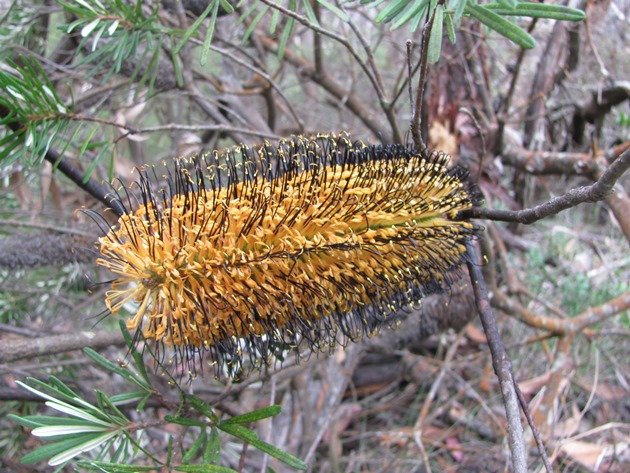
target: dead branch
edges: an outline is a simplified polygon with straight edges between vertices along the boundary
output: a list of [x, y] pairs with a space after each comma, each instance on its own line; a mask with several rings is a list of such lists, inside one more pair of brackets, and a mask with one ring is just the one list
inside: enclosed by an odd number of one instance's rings
[[86, 262], [91, 260], [94, 256], [90, 249], [93, 245], [95, 239], [76, 235], [41, 233], [18, 234], [0, 238], [0, 268], [14, 268], [37, 267], [53, 265], [62, 265], [75, 262]]
[[423, 28], [421, 46], [420, 72], [414, 105], [411, 123], [411, 133], [416, 149], [423, 151], [426, 150], [426, 145], [422, 137], [421, 130], [421, 121], [424, 93], [428, 70], [428, 51], [429, 39], [435, 15], [435, 12]]
[[630, 166], [630, 150], [626, 150], [611, 164], [597, 181], [592, 185], [575, 188], [560, 196], [554, 198], [544, 203], [531, 208], [517, 211], [492, 209], [478, 207], [462, 213], [462, 217], [475, 218], [484, 218], [492, 220], [530, 224], [548, 216], [557, 214], [561, 211], [574, 207], [585, 202], [596, 202], [605, 198], [612, 190], [617, 181]]
[[492, 301], [493, 305], [508, 314], [517, 316], [521, 321], [530, 326], [538, 329], [542, 329], [558, 335], [565, 335], [578, 333], [589, 326], [603, 321], [620, 313], [621, 312], [630, 308], [630, 292], [624, 293], [595, 308], [589, 308], [584, 312], [575, 317], [564, 319], [536, 314], [528, 310], [512, 298], [507, 297], [501, 290], [495, 290]]
[[592, 93], [590, 100], [585, 103], [576, 106], [572, 121], [572, 138], [575, 143], [580, 144], [583, 142], [585, 128], [587, 123], [594, 124], [601, 121], [611, 110], [615, 106], [620, 104], [630, 99], [630, 81], [622, 81], [614, 83], [610, 86]]
[[510, 146], [506, 146], [501, 154], [502, 162], [533, 175], [546, 175], [559, 174], [568, 176], [573, 175], [592, 175], [597, 169], [597, 162], [594, 158], [591, 153], [567, 152], [560, 152], [533, 150], [529, 150]]
[[78, 350], [88, 347], [95, 349], [103, 348], [114, 345], [124, 345], [124, 340], [122, 334], [119, 330], [103, 330], [95, 332], [86, 331], [63, 335], [51, 336], [25, 340], [4, 340], [0, 347], [0, 363], [7, 363], [22, 359], [55, 354]]
[[[527, 471], [527, 466], [522, 427], [520, 419], [519, 403], [515, 388], [515, 382], [513, 378], [511, 363], [501, 339], [495, 317], [489, 299], [476, 248], [472, 242], [467, 242], [467, 250], [469, 257], [467, 264], [478, 310], [491, 353], [494, 370], [499, 380], [508, 423], [508, 432], [510, 449], [512, 454], [513, 471], [517, 473], [523, 473]], [[541, 454], [545, 454], [544, 450]]]

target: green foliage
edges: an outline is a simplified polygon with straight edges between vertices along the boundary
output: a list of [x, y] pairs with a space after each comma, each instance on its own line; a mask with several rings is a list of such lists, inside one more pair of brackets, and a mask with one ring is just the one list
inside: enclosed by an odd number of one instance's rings
[[362, 0], [361, 4], [384, 5], [375, 18], [376, 23], [391, 23], [392, 30], [407, 25], [413, 33], [429, 18], [433, 18], [433, 25], [429, 41], [428, 58], [430, 63], [436, 63], [440, 57], [443, 25], [451, 42], [455, 43], [455, 30], [460, 27], [462, 17], [467, 16], [474, 19], [524, 48], [531, 49], [536, 45], [534, 38], [513, 21], [505, 17], [547, 18], [568, 21], [580, 21], [584, 19], [584, 12], [564, 6], [514, 0], [501, 0], [497, 2], [481, 4], [476, 0], [449, 0], [443, 3], [433, 0]]
[[[112, 74], [120, 72], [124, 62], [133, 58], [137, 67], [132, 76], [140, 84], [152, 88], [157, 72], [157, 66], [161, 51], [163, 35], [169, 31], [161, 26], [157, 18], [157, 7], [147, 16], [143, 10], [143, 1], [137, 0], [135, 4], [117, 0], [75, 0], [71, 2], [60, 2], [64, 10], [77, 19], [60, 27], [68, 34], [78, 30], [82, 38], [81, 47], [85, 54], [82, 64], [88, 63], [94, 66], [93, 71], [103, 75], [102, 80], [106, 81]], [[142, 71], [139, 66], [146, 62], [149, 57], [147, 70]]]
[[12, 64], [5, 68], [0, 69], [0, 110], [4, 116], [0, 120], [0, 125], [4, 125], [5, 135], [0, 140], [0, 159], [5, 165], [18, 160], [23, 163], [30, 164], [40, 161], [46, 153], [59, 134], [66, 130], [69, 124], [67, 120], [59, 119], [68, 111], [41, 67], [36, 61], [22, 58], [22, 65]]
[[[47, 460], [50, 466], [62, 465], [78, 457], [83, 457], [75, 464], [84, 470], [118, 473], [159, 470], [166, 467], [173, 471], [223, 473], [234, 472], [229, 468], [215, 464], [220, 461], [220, 431], [230, 435], [298, 470], [307, 470], [307, 465], [299, 459], [260, 439], [255, 431], [245, 425], [280, 414], [280, 406], [274, 405], [255, 410], [245, 414], [221, 420], [207, 402], [196, 396], [180, 392], [180, 403], [176, 412], [161, 419], [150, 419], [143, 422], [132, 422], [122, 410], [120, 406], [132, 404], [139, 413], [151, 397], [160, 397], [152, 385], [141, 353], [136, 350], [131, 336], [121, 322], [121, 329], [129, 350], [130, 364], [116, 364], [89, 348], [84, 349], [84, 354], [104, 370], [119, 376], [135, 388], [131, 391], [112, 395], [95, 390], [96, 402], [89, 402], [59, 379], [51, 375], [47, 381], [30, 378], [17, 384], [47, 401], [46, 406], [66, 415], [62, 416], [36, 415], [8, 415], [14, 422], [30, 429], [33, 435], [50, 441], [46, 444], [25, 455], [21, 462], [29, 464]], [[184, 436], [194, 439], [183, 453], [181, 464], [172, 465], [172, 455], [168, 455], [165, 463], [146, 450], [141, 434], [144, 429], [163, 425], [168, 423], [184, 426]], [[153, 465], [132, 465], [131, 462], [146, 462], [147, 457]]]
[[622, 111], [619, 111], [617, 115], [617, 119], [616, 121], [617, 125], [623, 128], [630, 128], [630, 114], [628, 114]]
[[[612, 268], [604, 280], [586, 272], [575, 271], [574, 262], [578, 255], [586, 256], [590, 254], [591, 250], [587, 245], [580, 244], [575, 238], [571, 238], [562, 232], [552, 234], [535, 248], [531, 249], [527, 256], [527, 275], [526, 279], [531, 291], [559, 307], [570, 316], [578, 315], [590, 307], [598, 306], [630, 289], [630, 283], [624, 279], [624, 267]], [[557, 300], [548, 299], [549, 295], [544, 293], [549, 290], [558, 295]]]
[[234, 9], [230, 3], [225, 0], [213, 0], [208, 5], [204, 11], [184, 33], [179, 41], [173, 50], [173, 54], [178, 54], [193, 34], [195, 34], [206, 17], [210, 16], [209, 26], [206, 31], [206, 35], [204, 40], [203, 47], [201, 54], [201, 64], [205, 65], [207, 60], [220, 6], [226, 13], [233, 13]]
[[86, 171], [86, 179], [91, 175], [97, 165], [105, 155], [111, 152], [106, 142], [98, 142], [93, 139], [99, 127], [95, 126], [86, 129], [59, 96], [46, 73], [36, 60], [22, 56], [18, 63], [10, 63], [7, 67], [0, 69], [0, 122], [4, 135], [0, 135], [0, 161], [4, 166], [17, 161], [26, 166], [39, 165], [50, 148], [56, 148], [62, 155], [72, 144], [78, 145], [76, 150], [79, 157], [88, 151], [93, 152], [92, 162]]
[[[180, 51], [200, 33], [202, 24], [207, 23], [200, 56], [201, 65], [207, 62], [219, 12], [234, 13], [234, 7], [226, 0], [212, 0], [202, 14], [185, 30], [163, 26], [157, 16], [157, 6], [148, 15], [141, 0], [129, 3], [122, 0], [75, 0], [59, 2], [74, 21], [60, 26], [65, 33], [80, 32], [83, 57], [79, 64], [90, 64], [92, 76], [98, 74], [104, 82], [113, 74], [120, 72], [124, 64], [136, 64], [131, 79], [150, 91], [155, 84], [160, 56], [165, 39], [170, 38], [172, 57], [178, 83], [182, 83]], [[0, 70], [0, 110], [6, 110], [0, 124], [5, 126], [0, 137], [0, 159], [5, 165], [17, 161], [27, 165], [38, 164], [54, 144], [63, 152], [73, 144], [79, 157], [88, 152], [92, 155], [85, 173], [86, 181], [106, 155], [112, 151], [109, 143], [95, 136], [100, 133], [100, 125], [84, 126], [58, 95], [43, 69], [32, 59], [22, 59], [18, 65]], [[375, 18], [376, 23], [391, 23], [392, 29], [408, 25], [413, 32], [429, 18], [433, 19], [428, 48], [428, 61], [433, 64], [439, 60], [444, 29], [450, 41], [454, 43], [463, 15], [472, 18], [525, 48], [534, 48], [535, 40], [509, 17], [551, 18], [561, 20], [578, 21], [584, 18], [583, 12], [568, 7], [510, 0], [481, 4], [474, 0], [450, 0], [443, 4], [435, 0], [362, 0], [363, 4], [384, 5]], [[271, 15], [268, 27], [270, 34], [278, 33], [278, 56], [282, 58], [299, 19], [314, 28], [320, 24], [309, 0], [289, 0], [284, 8], [289, 14], [262, 2], [239, 2], [237, 6], [242, 11], [240, 22], [248, 25], [241, 39], [246, 42], [264, 17]], [[317, 0], [318, 5], [344, 21], [349, 20], [346, 12], [325, 0]], [[18, 14], [12, 8], [5, 16]]]

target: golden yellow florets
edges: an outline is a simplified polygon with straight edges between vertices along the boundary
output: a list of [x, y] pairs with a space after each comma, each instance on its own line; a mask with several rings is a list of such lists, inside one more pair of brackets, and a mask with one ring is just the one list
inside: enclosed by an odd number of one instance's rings
[[340, 137], [296, 138], [273, 148], [267, 144], [253, 151], [243, 146], [195, 160], [179, 160], [163, 189], [143, 170], [139, 184], [143, 202], [134, 210], [129, 210], [99, 243], [102, 256], [97, 262], [118, 275], [105, 301], [113, 314], [132, 301], [140, 305], [127, 324], [130, 329], [141, 329], [145, 338], [182, 348], [184, 355], [209, 350], [213, 361], [239, 369], [245, 355], [264, 364], [271, 354], [305, 340], [312, 349], [327, 346], [339, 331], [353, 339], [381, 325], [391, 313], [418, 302], [424, 294], [440, 289], [465, 256], [465, 241], [475, 233], [472, 223], [456, 220], [457, 213], [474, 205], [474, 199], [460, 170], [448, 169], [446, 156], [436, 154], [426, 159], [405, 146], [369, 146]]

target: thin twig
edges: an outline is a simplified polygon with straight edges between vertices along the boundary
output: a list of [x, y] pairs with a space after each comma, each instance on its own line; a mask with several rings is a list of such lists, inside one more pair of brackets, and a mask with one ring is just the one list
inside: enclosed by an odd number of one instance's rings
[[276, 10], [280, 11], [283, 15], [291, 17], [303, 25], [313, 30], [318, 33], [335, 40], [341, 44], [347, 49], [363, 70], [373, 86], [376, 93], [380, 96], [382, 92], [377, 81], [367, 64], [362, 59], [347, 39], [340, 35], [334, 32], [321, 27], [312, 23], [305, 17], [270, 0], [259, 0], [263, 3]]
[[9, 227], [17, 227], [36, 228], [42, 230], [46, 230], [63, 234], [83, 236], [91, 238], [95, 237], [94, 233], [79, 229], [63, 227], [54, 225], [35, 222], [24, 221], [13, 219], [0, 219], [0, 227], [4, 226]]
[[[290, 64], [297, 68], [301, 76], [308, 78], [339, 100], [342, 105], [353, 113], [375, 136], [380, 138], [383, 142], [391, 142], [393, 137], [383, 136], [383, 124], [375, 118], [368, 103], [363, 101], [356, 93], [350, 92], [343, 86], [337, 82], [328, 74], [318, 74], [313, 64], [301, 56], [299, 56], [287, 49], [284, 58]], [[267, 49], [274, 51], [278, 46], [276, 41], [263, 35], [257, 37], [261, 44]]]
[[409, 103], [412, 104], [413, 102], [413, 94], [411, 82], [413, 74], [413, 71], [411, 63], [412, 49], [413, 44], [411, 40], [406, 40], [406, 51], [407, 73], [408, 73], [407, 82], [409, 99]]
[[471, 120], [480, 138], [481, 144], [481, 155], [479, 160], [478, 171], [475, 182], [479, 183], [481, 176], [483, 168], [483, 162], [486, 156], [487, 152], [486, 145], [485, 136], [478, 121], [472, 111], [465, 107], [460, 107], [458, 111], [467, 115]]
[[[79, 187], [87, 192], [101, 202], [108, 206], [115, 214], [119, 216], [123, 215], [124, 211], [122, 206], [109, 191], [107, 187], [103, 186], [90, 177], [85, 179], [84, 172], [71, 165], [68, 160], [53, 148], [49, 148], [45, 155], [45, 159], [53, 165], [53, 168], [58, 170], [65, 175]], [[15, 120], [4, 124], [14, 132], [19, 131], [23, 125]], [[12, 111], [0, 105], [0, 117], [4, 118], [10, 115]]]
[[480, 266], [476, 248], [470, 240], [466, 245], [469, 258], [467, 264], [478, 310], [491, 353], [494, 370], [499, 380], [508, 424], [508, 430], [509, 444], [512, 455], [513, 471], [517, 473], [525, 473], [527, 469], [523, 432], [520, 417], [519, 406], [510, 361], [500, 336], [495, 316], [489, 301], [488, 293]]
[[298, 128], [302, 131], [305, 129], [303, 122], [288, 98], [286, 96], [281, 87], [265, 72], [261, 69], [253, 65], [247, 63], [225, 49], [212, 45], [210, 45], [211, 50], [218, 52], [228, 59], [255, 73], [267, 82], [271, 88], [273, 88], [286, 105], [289, 112], [295, 121]]
[[549, 216], [578, 205], [585, 202], [596, 202], [605, 198], [612, 190], [616, 182], [630, 167], [630, 150], [626, 150], [612, 163], [595, 183], [589, 186], [584, 186], [572, 189], [566, 193], [534, 207], [518, 211], [491, 209], [478, 207], [462, 212], [462, 217], [475, 218], [530, 224]]
[[426, 153], [426, 146], [421, 135], [421, 120], [424, 91], [427, 77], [428, 67], [428, 53], [429, 39], [433, 24], [434, 18], [433, 14], [430, 19], [425, 24], [423, 28], [421, 47], [421, 64], [420, 73], [410, 128], [412, 137], [416, 148], [422, 153]]
[[531, 415], [528, 404], [519, 386], [515, 381], [514, 388], [518, 398], [519, 403], [529, 425], [531, 430], [543, 463], [547, 472], [548, 473], [552, 473], [553, 471], [552, 467], [539, 431]]
[[[511, 79], [508, 90], [502, 104], [497, 116], [498, 125], [495, 146], [496, 155], [498, 154], [503, 147], [505, 123], [509, 115], [509, 111], [514, 93], [516, 89], [516, 84], [520, 74], [521, 68], [527, 49], [523, 47], [521, 47], [514, 67], [511, 75]], [[527, 30], [528, 34], [532, 32], [538, 20], [537, 18], [533, 18]]]

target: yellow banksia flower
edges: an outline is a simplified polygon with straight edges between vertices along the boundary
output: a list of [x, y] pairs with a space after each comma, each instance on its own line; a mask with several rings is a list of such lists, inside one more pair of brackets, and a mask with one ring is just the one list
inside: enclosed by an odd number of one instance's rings
[[145, 338], [173, 348], [176, 360], [188, 362], [207, 353], [219, 373], [237, 374], [246, 358], [263, 367], [275, 356], [304, 344], [309, 352], [321, 350], [346, 339], [356, 339], [389, 322], [397, 311], [419, 303], [423, 296], [447, 286], [456, 269], [466, 258], [465, 242], [475, 234], [474, 224], [458, 219], [458, 213], [475, 205], [477, 199], [460, 168], [448, 168], [448, 157], [438, 153], [426, 158], [405, 145], [370, 146], [360, 142], [352, 142], [345, 136], [326, 135], [312, 138], [298, 137], [252, 149], [243, 145], [196, 158], [176, 160], [174, 169], [160, 183], [154, 168], [140, 170], [138, 202], [132, 206], [132, 191], [125, 189], [124, 214], [100, 241], [101, 258], [96, 261], [117, 275], [105, 298], [108, 309], [114, 314], [129, 302], [135, 302], [135, 314], [126, 322], [129, 330], [140, 330]]

